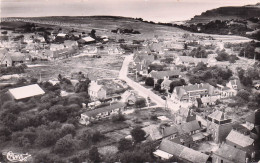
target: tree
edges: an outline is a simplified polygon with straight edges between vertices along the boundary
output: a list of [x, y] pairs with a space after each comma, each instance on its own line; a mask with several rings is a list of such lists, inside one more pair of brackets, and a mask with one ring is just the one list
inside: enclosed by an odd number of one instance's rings
[[64, 124], [61, 129], [61, 135], [65, 136], [66, 135], [71, 134], [73, 137], [76, 133], [76, 130], [74, 125], [72, 124]]
[[120, 141], [118, 143], [118, 150], [120, 151], [131, 150], [133, 147], [132, 141], [130, 140], [128, 140], [124, 138], [120, 139]]
[[126, 120], [124, 115], [120, 113], [117, 115], [112, 116], [112, 121], [115, 122], [121, 122]]
[[145, 81], [145, 85], [150, 86], [154, 86], [154, 79], [150, 77], [147, 77]]
[[89, 159], [93, 162], [100, 162], [101, 160], [100, 155], [98, 151], [98, 148], [94, 146], [89, 150]]
[[94, 29], [92, 29], [90, 33], [90, 37], [94, 38], [95, 40], [96, 36], [96, 30]]
[[244, 90], [240, 90], [239, 92], [238, 90], [237, 97], [239, 97], [248, 102], [250, 98], [250, 93], [248, 91]]
[[182, 80], [178, 81], [175, 81], [171, 82], [170, 87], [170, 88], [169, 92], [172, 93], [175, 87], [185, 85], [186, 84], [184, 79], [184, 81]]
[[54, 151], [55, 153], [64, 154], [72, 153], [75, 149], [75, 144], [74, 146], [75, 141], [73, 140], [72, 135], [68, 134], [70, 135], [67, 135], [63, 137], [57, 141], [54, 147]]
[[137, 127], [135, 128], [131, 131], [131, 135], [135, 141], [136, 143], [137, 141], [137, 143], [142, 141], [145, 140], [145, 135], [146, 135], [145, 131], [140, 128], [141, 127]]
[[135, 106], [138, 108], [141, 108], [146, 106], [146, 100], [143, 98], [139, 99], [138, 98], [135, 102]]
[[36, 140], [35, 141], [38, 146], [43, 147], [47, 147], [55, 144], [55, 143], [59, 138], [60, 133], [59, 132], [58, 130], [54, 129], [49, 130], [40, 128], [39, 129], [37, 133], [38, 135]]
[[84, 92], [88, 92], [88, 88], [90, 83], [90, 81], [91, 80], [87, 79], [83, 81], [80, 81], [80, 82], [76, 84], [75, 88], [75, 92], [77, 93]]

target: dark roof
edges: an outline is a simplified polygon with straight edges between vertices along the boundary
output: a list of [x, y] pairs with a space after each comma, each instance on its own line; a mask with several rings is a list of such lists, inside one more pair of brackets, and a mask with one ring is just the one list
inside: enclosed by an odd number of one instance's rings
[[195, 121], [192, 121], [180, 124], [181, 125], [175, 125], [168, 127], [164, 128], [163, 133], [164, 136], [169, 136], [175, 134], [182, 134], [189, 133], [193, 131], [195, 131], [201, 129], [201, 128], [198, 121], [197, 120], [193, 120]]
[[105, 112], [108, 112], [118, 108], [120, 108], [125, 106], [125, 104], [120, 102], [121, 103], [115, 103], [108, 106], [103, 107], [88, 111], [84, 113], [82, 113], [90, 117], [95, 117], [97, 114]]
[[178, 144], [171, 141], [167, 139], [163, 139], [159, 147], [159, 149], [163, 151], [173, 155], [175, 156], [179, 156], [184, 148], [186, 147], [183, 146]]
[[211, 85], [207, 83], [204, 83], [200, 84], [196, 84], [192, 85], [180, 86], [175, 87], [176, 92], [179, 98], [180, 98], [188, 92], [195, 91], [203, 90], [207, 90], [208, 94], [211, 95], [214, 93], [214, 86]]
[[225, 117], [225, 116], [224, 112], [217, 110], [216, 111], [209, 115], [207, 116], [213, 119], [215, 119], [219, 121], [226, 120], [229, 118]]
[[179, 70], [173, 70], [171, 71], [154, 71], [150, 72], [151, 77], [157, 79], [163, 79], [165, 77], [169, 76], [170, 77], [174, 76], [181, 75], [181, 71]]
[[170, 154], [181, 159], [194, 163], [206, 163], [209, 158], [209, 156], [200, 152], [184, 146], [173, 142], [169, 140], [165, 139], [163, 139], [159, 147], [159, 150], [161, 150]]
[[167, 127], [163, 129], [163, 136], [169, 136], [175, 134], [179, 133], [177, 132], [179, 131], [177, 126], [176, 125], [172, 125], [174, 126]]
[[253, 144], [254, 142], [255, 141], [251, 138], [250, 137], [249, 135], [245, 135], [234, 130], [231, 130], [231, 131], [227, 137], [226, 136], [226, 140], [227, 140], [242, 147], [247, 147]]
[[260, 110], [259, 109], [255, 111], [246, 117], [246, 121], [256, 125], [260, 125]]
[[215, 154], [221, 157], [231, 161], [235, 163], [245, 163], [246, 156], [246, 152], [243, 151], [232, 146], [226, 144], [222, 144], [219, 149], [214, 152], [214, 154]]
[[186, 123], [182, 123], [180, 126], [180, 127], [183, 131], [185, 133], [189, 133], [193, 131], [199, 130], [201, 128], [198, 121], [196, 120], [192, 121]]

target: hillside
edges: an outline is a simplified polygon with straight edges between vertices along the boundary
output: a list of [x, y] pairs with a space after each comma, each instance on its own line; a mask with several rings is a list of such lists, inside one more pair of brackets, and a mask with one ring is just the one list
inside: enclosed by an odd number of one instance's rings
[[215, 9], [209, 10], [205, 12], [204, 11], [201, 15], [197, 15], [189, 21], [187, 22], [190, 23], [207, 23], [213, 20], [225, 20], [236, 19], [240, 20], [247, 19], [254, 17], [260, 17], [260, 3], [259, 3], [255, 5], [250, 5], [235, 7], [222, 7]]

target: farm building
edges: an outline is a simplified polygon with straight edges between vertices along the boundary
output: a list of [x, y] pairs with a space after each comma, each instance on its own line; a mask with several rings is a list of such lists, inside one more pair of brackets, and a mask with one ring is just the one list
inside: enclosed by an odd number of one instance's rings
[[44, 90], [37, 84], [32, 84], [34, 85], [30, 85], [16, 88], [10, 89], [8, 91], [9, 95], [11, 95], [11, 97], [15, 100], [20, 100], [32, 97], [41, 95], [45, 94]]

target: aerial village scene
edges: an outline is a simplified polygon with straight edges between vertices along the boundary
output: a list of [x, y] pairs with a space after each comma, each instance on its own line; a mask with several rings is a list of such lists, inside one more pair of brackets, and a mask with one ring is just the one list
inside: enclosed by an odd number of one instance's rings
[[[216, 9], [205, 11], [182, 24], [178, 22], [165, 23], [149, 21], [142, 18], [114, 16], [51, 16], [35, 17], [31, 15], [22, 17], [14, 16], [1, 17], [0, 33], [0, 163], [15, 162], [44, 163], [68, 163], [111, 162], [134, 163], [151, 162], [166, 163], [170, 162], [181, 163], [251, 163], [260, 161], [260, 3], [233, 7], [221, 7]], [[2, 1], [1, 9], [5, 9], [4, 3], [10, 3]], [[12, 3], [23, 3], [15, 1]]]

